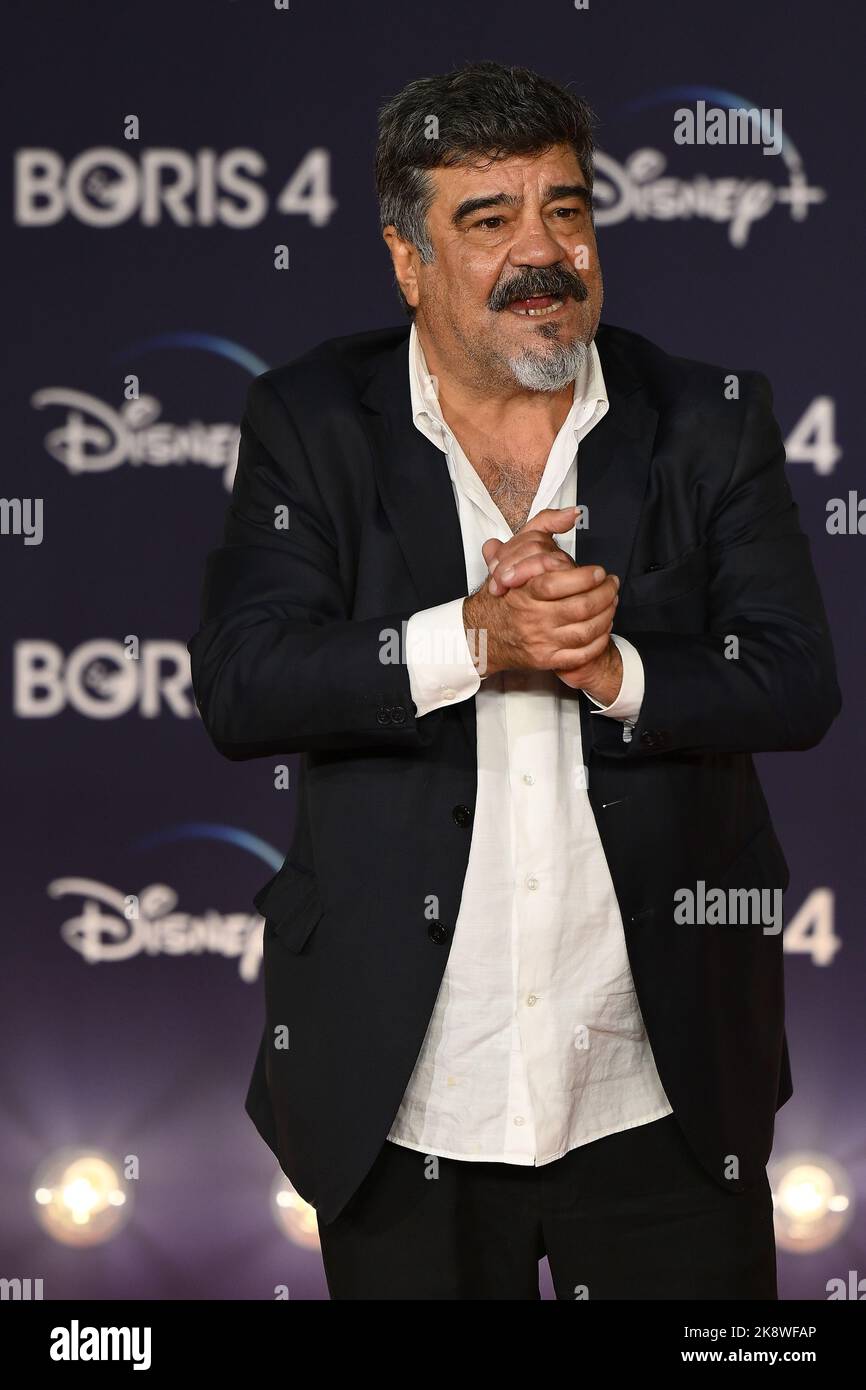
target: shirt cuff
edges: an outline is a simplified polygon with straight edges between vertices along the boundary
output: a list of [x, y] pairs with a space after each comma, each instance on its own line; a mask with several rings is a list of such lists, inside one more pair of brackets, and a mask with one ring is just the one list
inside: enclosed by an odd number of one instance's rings
[[411, 694], [419, 718], [434, 710], [473, 697], [482, 683], [472, 657], [463, 620], [463, 597], [416, 613], [407, 620], [405, 635], [405, 651]]
[[623, 669], [620, 691], [611, 705], [604, 706], [587, 694], [587, 699], [596, 707], [589, 712], [595, 714], [600, 713], [633, 726], [637, 722], [644, 696], [645, 682], [643, 663], [637, 650], [627, 639], [610, 634], [620, 653]]

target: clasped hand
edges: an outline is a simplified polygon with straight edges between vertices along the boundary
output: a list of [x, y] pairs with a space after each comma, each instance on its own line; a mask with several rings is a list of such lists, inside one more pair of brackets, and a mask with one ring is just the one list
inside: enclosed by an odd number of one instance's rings
[[613, 703], [623, 681], [621, 657], [610, 636], [618, 601], [619, 579], [598, 565], [578, 566], [553, 538], [575, 526], [577, 507], [542, 510], [506, 543], [491, 537], [481, 548], [490, 573], [487, 581], [464, 602], [465, 624], [486, 632], [487, 676], [503, 669], [552, 669], [567, 686], [585, 691], [604, 705]]

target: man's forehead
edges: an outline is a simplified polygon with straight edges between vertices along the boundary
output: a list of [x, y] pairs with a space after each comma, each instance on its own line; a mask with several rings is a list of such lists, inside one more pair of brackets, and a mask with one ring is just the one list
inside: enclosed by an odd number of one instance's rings
[[441, 203], [456, 202], [470, 193], [484, 192], [494, 193], [505, 190], [516, 191], [523, 186], [540, 186], [565, 183], [586, 185], [574, 148], [563, 143], [536, 154], [510, 155], [494, 160], [479, 155], [477, 159], [456, 165], [435, 167], [429, 171], [432, 176], [437, 195], [436, 201]]

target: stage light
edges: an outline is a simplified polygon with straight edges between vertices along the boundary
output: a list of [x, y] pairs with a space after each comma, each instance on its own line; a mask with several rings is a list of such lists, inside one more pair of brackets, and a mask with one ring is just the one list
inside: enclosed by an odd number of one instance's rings
[[852, 1184], [842, 1167], [827, 1155], [811, 1152], [797, 1152], [770, 1164], [768, 1174], [773, 1192], [775, 1230], [778, 1247], [792, 1252], [809, 1253], [832, 1245], [849, 1225], [854, 1209]]
[[281, 1231], [295, 1244], [306, 1249], [319, 1249], [318, 1229], [315, 1209], [297, 1193], [285, 1175], [280, 1171], [274, 1181], [271, 1193], [271, 1207], [276, 1223]]
[[65, 1149], [49, 1157], [40, 1167], [34, 1179], [33, 1199], [39, 1224], [59, 1243], [79, 1247], [100, 1244], [114, 1237], [127, 1222], [132, 1208], [130, 1189], [123, 1181], [114, 1162], [100, 1152], [78, 1149]]

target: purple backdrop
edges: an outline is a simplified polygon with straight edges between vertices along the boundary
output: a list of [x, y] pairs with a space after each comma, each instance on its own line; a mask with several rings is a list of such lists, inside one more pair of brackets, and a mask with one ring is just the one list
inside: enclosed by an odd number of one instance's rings
[[[640, 331], [673, 352], [768, 373], [789, 451], [789, 470], [832, 619], [846, 709], [819, 750], [761, 759], [764, 784], [793, 875], [786, 901], [788, 1017], [795, 1095], [778, 1117], [776, 1155], [815, 1149], [845, 1167], [860, 1205], [845, 1235], [812, 1255], [779, 1253], [782, 1297], [825, 1299], [827, 1279], [862, 1269], [866, 1174], [863, 1134], [861, 864], [863, 538], [826, 532], [827, 502], [858, 488], [862, 455], [861, 356], [849, 318], [862, 217], [854, 202], [855, 86], [845, 75], [859, 20], [800, 1], [697, 7], [683, 0], [488, 5], [332, 6], [212, 3], [130, 6], [95, 0], [83, 11], [51, 1], [11, 9], [12, 72], [2, 90], [12, 351], [3, 378], [6, 497], [44, 499], [42, 544], [2, 535], [7, 622], [2, 645], [7, 867], [4, 876], [0, 1192], [3, 1277], [43, 1277], [46, 1298], [270, 1298], [280, 1283], [296, 1298], [326, 1297], [319, 1257], [278, 1231], [269, 1207], [275, 1164], [241, 1108], [261, 1029], [260, 932], [250, 897], [282, 860], [294, 818], [293, 790], [275, 790], [272, 762], [226, 763], [210, 748], [191, 698], [185, 642], [195, 628], [204, 557], [220, 534], [249, 378], [328, 337], [402, 321], [377, 223], [372, 167], [377, 105], [411, 78], [481, 57], [528, 65], [575, 86], [599, 112], [599, 240], [608, 291], [604, 319]], [[56, 1244], [37, 1224], [30, 1193], [39, 1162], [65, 1144], [138, 1157], [134, 1212], [119, 1237], [83, 1252]], [[758, 147], [677, 146], [672, 111], [696, 100], [783, 110], [784, 147], [771, 158]], [[139, 921], [123, 920], [122, 898], [139, 895]], [[277, 246], [289, 248], [289, 270], [274, 269]]]

